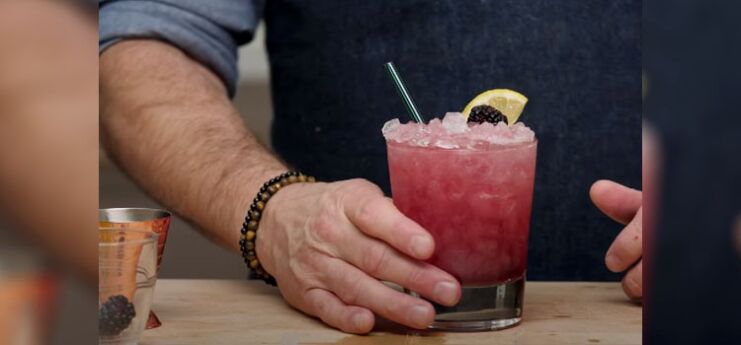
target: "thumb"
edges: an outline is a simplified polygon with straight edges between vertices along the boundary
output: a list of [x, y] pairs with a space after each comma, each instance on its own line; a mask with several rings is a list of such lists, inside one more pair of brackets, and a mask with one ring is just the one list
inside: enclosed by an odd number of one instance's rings
[[635, 215], [637, 211], [642, 205], [642, 192], [608, 180], [599, 180], [593, 184], [590, 190], [590, 197], [596, 206], [604, 213], [612, 219], [624, 225], [628, 223]]

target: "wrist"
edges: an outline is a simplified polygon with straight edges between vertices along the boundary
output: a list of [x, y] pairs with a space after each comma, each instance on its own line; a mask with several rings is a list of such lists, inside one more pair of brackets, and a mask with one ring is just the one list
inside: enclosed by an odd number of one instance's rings
[[241, 253], [239, 242], [241, 238], [240, 228], [244, 222], [246, 213], [249, 209], [263, 182], [267, 181], [276, 176], [288, 170], [287, 167], [283, 169], [279, 168], [265, 169], [259, 172], [248, 173], [244, 168], [235, 183], [238, 187], [234, 189], [233, 199], [229, 204], [230, 214], [222, 228], [229, 230], [228, 248], [237, 253]]
[[288, 171], [270, 179], [262, 185], [250, 204], [240, 231], [240, 237], [239, 244], [241, 253], [245, 263], [251, 271], [252, 275], [264, 280], [269, 284], [276, 285], [276, 281], [263, 267], [258, 257], [256, 244], [258, 233], [261, 228], [260, 224], [263, 219], [263, 214], [272, 198], [280, 193], [281, 189], [286, 188], [290, 185], [315, 182], [315, 178], [295, 171]]

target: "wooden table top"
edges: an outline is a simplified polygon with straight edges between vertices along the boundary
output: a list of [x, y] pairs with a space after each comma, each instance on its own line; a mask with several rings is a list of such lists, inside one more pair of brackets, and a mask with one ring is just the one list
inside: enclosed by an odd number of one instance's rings
[[523, 323], [515, 327], [499, 331], [474, 333], [440, 333], [413, 331], [388, 322], [378, 322], [375, 330], [369, 336], [354, 336], [336, 330], [289, 307], [282, 299], [277, 289], [258, 281], [212, 280], [183, 280], [161, 279], [156, 285], [153, 308], [163, 325], [157, 329], [145, 330], [140, 345], [176, 344], [180, 345], [197, 344], [308, 344], [385, 345], [404, 344], [465, 345], [486, 344], [530, 345], [585, 344], [592, 345], [621, 344], [640, 344], [642, 340], [642, 307], [627, 300], [618, 283], [556, 282], [527, 282], [525, 292]]

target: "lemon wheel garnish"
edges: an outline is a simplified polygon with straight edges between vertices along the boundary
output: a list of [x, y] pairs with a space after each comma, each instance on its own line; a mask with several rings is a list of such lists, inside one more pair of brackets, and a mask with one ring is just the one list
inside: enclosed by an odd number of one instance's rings
[[528, 100], [525, 96], [515, 91], [507, 89], [492, 89], [484, 92], [478, 95], [466, 105], [462, 113], [465, 118], [468, 118], [473, 108], [480, 105], [486, 105], [494, 107], [507, 117], [507, 121], [509, 125], [514, 124], [520, 116]]

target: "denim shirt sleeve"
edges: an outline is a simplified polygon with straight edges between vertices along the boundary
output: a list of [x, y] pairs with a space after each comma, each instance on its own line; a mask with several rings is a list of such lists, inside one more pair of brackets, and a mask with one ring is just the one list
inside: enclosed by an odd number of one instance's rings
[[193, 58], [211, 69], [220, 77], [227, 87], [230, 96], [234, 95], [238, 76], [237, 65], [237, 47], [251, 40], [257, 26], [262, 8], [257, 0], [103, 0], [99, 4], [99, 53], [103, 53], [107, 48], [127, 38], [150, 38], [163, 40], [181, 49]]

